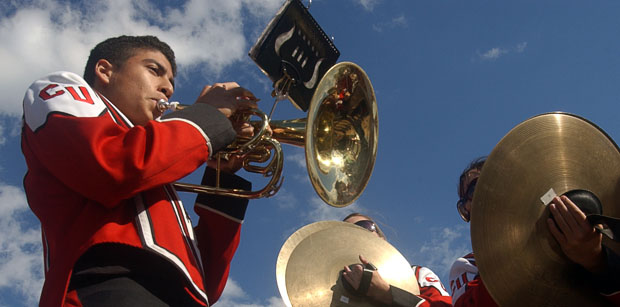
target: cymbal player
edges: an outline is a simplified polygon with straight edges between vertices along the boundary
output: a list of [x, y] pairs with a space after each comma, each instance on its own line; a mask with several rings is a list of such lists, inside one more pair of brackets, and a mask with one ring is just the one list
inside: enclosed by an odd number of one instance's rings
[[[357, 295], [365, 295], [384, 306], [421, 306], [425, 307], [438, 306], [451, 306], [451, 299], [448, 293], [436, 274], [429, 269], [425, 267], [415, 265], [411, 266], [415, 273], [420, 291], [420, 295], [417, 296], [404, 290], [389, 284], [382, 278], [380, 273], [376, 270], [364, 270], [363, 265], [368, 268], [372, 265], [361, 254], [359, 257], [361, 264], [344, 267], [343, 276], [355, 291], [362, 291]], [[352, 213], [343, 219], [344, 222], [352, 223], [368, 230], [374, 233], [382, 239], [387, 240], [384, 234], [377, 224], [368, 216], [358, 213]]]
[[[568, 196], [573, 197], [570, 191], [563, 195], [554, 197], [549, 207], [553, 218], [547, 218], [547, 224], [548, 228], [568, 259], [581, 266], [595, 288], [614, 305], [620, 306], [620, 280], [617, 273], [620, 266], [620, 258], [609, 249], [602, 246], [602, 235], [587, 221], [586, 216]], [[472, 253], [457, 259], [452, 266], [450, 273], [450, 287], [452, 294], [452, 302], [454, 306], [497, 306], [484, 284], [479, 274], [474, 255]], [[477, 181], [485, 161], [485, 157], [473, 160], [459, 176], [457, 210], [464, 221], [469, 222], [472, 210], [472, 200]]]

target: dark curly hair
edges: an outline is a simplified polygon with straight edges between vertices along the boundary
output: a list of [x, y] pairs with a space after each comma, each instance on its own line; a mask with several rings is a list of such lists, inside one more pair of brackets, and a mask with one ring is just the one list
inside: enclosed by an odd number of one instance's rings
[[161, 41], [156, 36], [128, 36], [125, 35], [107, 39], [94, 47], [91, 51], [84, 72], [84, 80], [93, 87], [95, 78], [95, 64], [101, 59], [107, 60], [112, 64], [119, 67], [123, 65], [127, 59], [135, 55], [136, 50], [143, 49], [159, 51], [164, 55], [171, 64], [173, 76], [176, 76], [177, 69], [174, 52], [169, 45]]

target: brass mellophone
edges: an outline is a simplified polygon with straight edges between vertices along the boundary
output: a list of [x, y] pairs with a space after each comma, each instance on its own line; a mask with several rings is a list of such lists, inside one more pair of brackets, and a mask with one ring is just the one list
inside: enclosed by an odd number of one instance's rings
[[[368, 76], [358, 65], [348, 62], [342, 62], [331, 67], [321, 80], [311, 100], [307, 118], [288, 120], [270, 120], [266, 114], [257, 109], [244, 111], [243, 117], [258, 116], [260, 120], [251, 122], [255, 129], [254, 136], [250, 139], [238, 137], [236, 141], [217, 154], [219, 159], [237, 155], [243, 157], [243, 167], [247, 172], [258, 173], [271, 179], [262, 189], [255, 191], [221, 188], [217, 182], [214, 187], [176, 182], [174, 187], [181, 191], [212, 194], [250, 199], [273, 196], [281, 186], [282, 181], [283, 155], [280, 143], [304, 147], [308, 172], [313, 186], [321, 198], [331, 206], [340, 207], [347, 206], [360, 196], [371, 175], [376, 155], [378, 135], [378, 119], [375, 95]], [[157, 106], [162, 109], [181, 109], [186, 107], [175, 102], [162, 101]], [[272, 133], [268, 133], [267, 125], [271, 127]], [[265, 166], [255, 164], [267, 162]]]

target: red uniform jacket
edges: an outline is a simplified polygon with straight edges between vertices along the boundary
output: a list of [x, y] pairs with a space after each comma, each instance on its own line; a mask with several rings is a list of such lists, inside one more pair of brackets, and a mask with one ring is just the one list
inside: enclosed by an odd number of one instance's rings
[[[473, 253], [469, 254], [456, 260], [451, 269], [450, 276], [450, 286], [452, 293], [452, 299], [453, 305], [458, 307], [477, 306], [491, 307], [498, 306], [488, 292], [479, 274]], [[591, 276], [591, 284], [600, 289], [601, 295], [603, 296], [616, 306], [620, 306], [620, 281], [617, 275], [619, 263], [617, 255], [612, 254], [608, 251], [608, 256], [610, 271], [600, 276]]]
[[416, 304], [417, 307], [447, 307], [452, 305], [450, 296], [436, 274], [426, 267], [412, 266], [414, 270], [418, 283], [420, 292], [419, 297], [424, 299]]
[[36, 81], [29, 88], [24, 99], [24, 118], [22, 136], [22, 149], [28, 168], [24, 184], [29, 205], [41, 222], [45, 267], [45, 280], [40, 301], [41, 306], [58, 306], [69, 303], [67, 289], [74, 265], [80, 256], [93, 246], [104, 243], [130, 246], [166, 260], [182, 277], [188, 294], [205, 306], [219, 298], [227, 279], [230, 262], [239, 242], [240, 228], [247, 202], [230, 210], [209, 203], [197, 204], [195, 210], [201, 220], [195, 230], [175, 192], [170, 184], [194, 171], [206, 161], [210, 154], [231, 141], [235, 134], [228, 120], [213, 108], [205, 104], [193, 106], [191, 112], [181, 113], [165, 120], [152, 120], [145, 126], [134, 126], [112, 103], [97, 93], [80, 77], [72, 73], [56, 72]]
[[497, 305], [488, 292], [479, 275], [475, 260], [473, 253], [469, 254], [456, 260], [451, 269], [450, 276], [450, 287], [452, 294], [452, 302], [454, 306], [476, 306], [493, 307]]

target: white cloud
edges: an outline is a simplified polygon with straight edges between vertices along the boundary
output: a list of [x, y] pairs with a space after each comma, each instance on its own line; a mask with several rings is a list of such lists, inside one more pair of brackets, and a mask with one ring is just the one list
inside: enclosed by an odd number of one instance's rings
[[399, 15], [401, 16], [394, 17], [392, 20], [375, 24], [371, 27], [377, 32], [383, 32], [384, 30], [388, 30], [396, 28], [407, 28], [408, 26], [408, 22], [407, 18], [403, 15]]
[[109, 37], [125, 34], [134, 35], [154, 34], [171, 45], [175, 51], [180, 68], [197, 67], [214, 76], [226, 66], [246, 58], [248, 40], [243, 34], [244, 26], [250, 22], [259, 22], [262, 26], [275, 13], [281, 4], [280, 0], [257, 1], [243, 0], [190, 0], [178, 7], [161, 7], [150, 1], [142, 0], [96, 0], [82, 3], [83, 7], [77, 6], [74, 2], [46, 0], [18, 0], [3, 5], [11, 15], [0, 18], [0, 56], [3, 60], [3, 70], [12, 72], [0, 76], [0, 89], [4, 94], [6, 103], [0, 104], [0, 112], [15, 117], [21, 116], [21, 103], [25, 90], [33, 80], [47, 73], [58, 70], [67, 70], [82, 74], [89, 51], [95, 44]]
[[[22, 299], [25, 306], [33, 306], [37, 304], [43, 281], [43, 261], [40, 230], [37, 222], [30, 222], [34, 220], [27, 204], [24, 192], [18, 187], [6, 185], [0, 185], [0, 232], [0, 278], [0, 290], [10, 292]], [[0, 305], [7, 304], [0, 297]]]
[[306, 167], [306, 164], [305, 151], [301, 150], [290, 150], [285, 153], [285, 162], [291, 162], [298, 167], [304, 169], [305, 171]]
[[355, 212], [363, 212], [366, 210], [356, 202], [346, 207], [346, 209], [334, 207], [326, 204], [320, 197], [314, 195], [309, 201], [306, 212], [303, 218], [307, 223], [311, 223], [319, 221], [332, 220], [341, 220], [350, 213]]
[[516, 48], [516, 52], [519, 53], [524, 52], [527, 46], [527, 42], [524, 42], [517, 44]]
[[280, 297], [271, 297], [266, 300], [266, 302], [256, 302], [256, 299], [251, 298], [235, 281], [229, 278], [225, 288], [220, 299], [213, 306], [220, 307], [285, 307], [284, 303]]
[[5, 144], [6, 142], [5, 129], [3, 124], [5, 123], [0, 122], [0, 146]]
[[482, 59], [489, 60], [494, 60], [498, 58], [503, 54], [508, 53], [508, 51], [504, 49], [500, 48], [493, 48], [489, 50], [480, 55]]
[[306, 163], [305, 150], [302, 148], [287, 145], [283, 145], [287, 148], [283, 148], [284, 154], [284, 168], [286, 173], [285, 180], [292, 180], [305, 186], [310, 187], [311, 183], [309, 177]]
[[396, 17], [392, 20], [392, 24], [401, 26], [406, 27], [408, 24], [406, 17], [403, 15], [399, 15], [401, 16]]
[[453, 263], [458, 257], [462, 257], [471, 251], [471, 241], [469, 233], [468, 224], [464, 225], [459, 224], [452, 227], [436, 228], [430, 230], [430, 240], [423, 243], [419, 250], [415, 253], [412, 259], [416, 259], [417, 264], [431, 268], [440, 278], [444, 284], [448, 282], [447, 278], [451, 267]]
[[358, 3], [366, 10], [369, 11], [373, 11], [374, 7], [381, 1], [379, 0], [354, 0]]
[[290, 192], [283, 187], [282, 187], [273, 198], [277, 205], [279, 209], [294, 209], [298, 206], [299, 201], [294, 193]]
[[527, 42], [522, 42], [511, 48], [495, 47], [490, 49], [482, 53], [478, 53], [479, 58], [482, 60], [494, 61], [502, 56], [513, 52], [516, 53], [523, 53], [527, 47]]
[[[7, 140], [10, 138], [14, 138], [20, 136], [21, 130], [21, 119], [19, 118], [8, 116], [0, 116], [0, 147], [6, 144]], [[0, 166], [0, 169], [2, 169], [2, 166]]]

